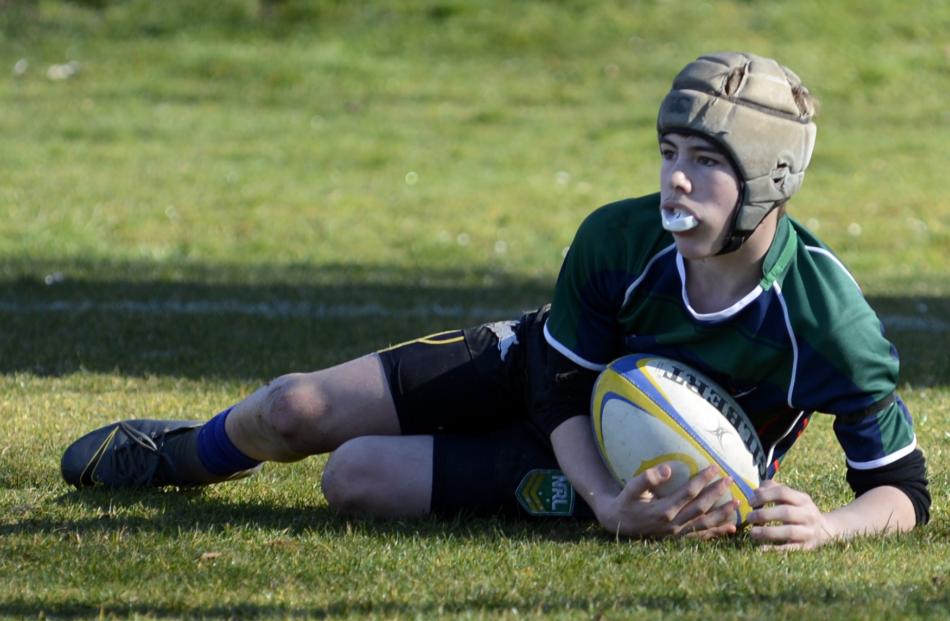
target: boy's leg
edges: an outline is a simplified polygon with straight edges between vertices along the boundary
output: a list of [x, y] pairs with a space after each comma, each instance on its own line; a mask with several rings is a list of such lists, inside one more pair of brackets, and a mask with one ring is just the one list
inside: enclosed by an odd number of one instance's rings
[[362, 436], [346, 442], [333, 453], [324, 469], [322, 480], [322, 489], [330, 507], [341, 513], [367, 515], [382, 518], [403, 518], [424, 516], [430, 512], [433, 481], [433, 437], [425, 435], [412, 436]]
[[282, 376], [254, 393], [248, 398], [205, 423], [181, 421], [130, 420], [103, 427], [77, 440], [64, 453], [61, 466], [64, 479], [77, 486], [144, 487], [201, 485], [245, 476], [255, 471], [261, 460], [295, 461], [308, 455], [332, 450], [348, 439], [365, 434], [399, 434], [399, 424], [378, 355], [372, 354], [331, 368], [313, 373]]
[[433, 436], [361, 437], [346, 442], [332, 454], [324, 470], [322, 486], [329, 505], [339, 512], [385, 518], [417, 517], [431, 513], [448, 517], [462, 512], [475, 515], [504, 515], [524, 517], [565, 517], [590, 518], [592, 513], [584, 501], [576, 496], [570, 483], [561, 472], [550, 447], [526, 420], [516, 420], [506, 427], [493, 432], [437, 434]]
[[[511, 363], [517, 359], [519, 321], [486, 324], [466, 331], [452, 331], [425, 337], [320, 372], [283, 376], [203, 425], [184, 421], [127, 421], [104, 427], [78, 440], [65, 452], [62, 463], [63, 478], [77, 486], [102, 484], [115, 487], [204, 484], [249, 475], [262, 460], [292, 461], [314, 453], [330, 451], [353, 438], [403, 433], [417, 435], [485, 430], [511, 418], [512, 412], [524, 410], [513, 397], [520, 392]], [[354, 452], [351, 446], [341, 456]]]
[[258, 461], [294, 462], [309, 455], [330, 452], [351, 438], [366, 435], [398, 435], [400, 431], [399, 421], [378, 354], [373, 353], [324, 370], [280, 376], [233, 407], [227, 417], [225, 426], [228, 437], [241, 452]]

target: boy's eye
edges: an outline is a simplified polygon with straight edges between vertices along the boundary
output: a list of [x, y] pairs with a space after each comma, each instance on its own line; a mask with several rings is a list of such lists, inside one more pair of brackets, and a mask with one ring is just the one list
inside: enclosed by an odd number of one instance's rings
[[700, 156], [697, 158], [697, 162], [704, 166], [715, 166], [720, 163], [715, 159], [707, 156]]

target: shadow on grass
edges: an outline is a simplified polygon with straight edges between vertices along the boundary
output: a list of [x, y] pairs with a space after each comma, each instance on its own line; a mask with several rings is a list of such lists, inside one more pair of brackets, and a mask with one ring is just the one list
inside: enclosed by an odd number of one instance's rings
[[[464, 516], [448, 519], [429, 518], [401, 521], [352, 519], [336, 515], [324, 505], [286, 506], [282, 505], [225, 501], [206, 497], [201, 491], [171, 492], [113, 492], [95, 489], [61, 495], [56, 502], [65, 505], [81, 505], [85, 513], [95, 515], [85, 519], [28, 518], [13, 524], [0, 525], [0, 536], [56, 536], [94, 540], [96, 535], [158, 535], [167, 533], [177, 537], [191, 530], [227, 532], [234, 528], [251, 528], [256, 532], [272, 530], [276, 538], [317, 536], [346, 537], [356, 535], [372, 538], [392, 536], [399, 540], [431, 537], [443, 540], [486, 542], [512, 538], [524, 542], [576, 542], [592, 537], [611, 538], [588, 521], [556, 519], [530, 520], [499, 516], [491, 518]], [[0, 616], [36, 616], [41, 612], [50, 617], [81, 618], [96, 615], [137, 615], [198, 618], [249, 618], [278, 617], [333, 618], [348, 615], [408, 616], [426, 618], [447, 614], [507, 612], [514, 608], [538, 614], [583, 610], [598, 611], [604, 604], [576, 597], [536, 599], [488, 594], [438, 602], [358, 600], [344, 597], [325, 605], [302, 605], [245, 603], [233, 605], [150, 604], [145, 602], [98, 601], [80, 596], [62, 601], [0, 596]], [[646, 608], [669, 611], [696, 607], [683, 595], [670, 594], [661, 598], [652, 596], [612, 598], [608, 604], [614, 608]], [[696, 542], [624, 542], [624, 545], [676, 545], [686, 547], [703, 544]], [[750, 545], [745, 537], [715, 543], [730, 548]], [[618, 561], [627, 556], [629, 548], [620, 547]], [[140, 515], [122, 516], [122, 508], [128, 508]], [[155, 517], [141, 516], [151, 510]]]
[[72, 264], [61, 272], [54, 265], [6, 267], [6, 281], [0, 271], [0, 321], [5, 328], [0, 335], [0, 373], [24, 372], [42, 376], [57, 376], [79, 371], [114, 372], [132, 376], [159, 375], [192, 378], [268, 379], [283, 373], [320, 368], [426, 334], [511, 317], [548, 301], [554, 279], [513, 276], [485, 269], [417, 271], [399, 268], [368, 268], [360, 265], [235, 267], [206, 265], [172, 268], [146, 264]]
[[571, 619], [585, 613], [593, 620], [618, 615], [622, 618], [642, 618], [650, 612], [700, 618], [711, 613], [724, 618], [736, 618], [746, 608], [755, 616], [777, 611], [784, 613], [799, 611], [807, 618], [825, 612], [833, 612], [833, 618], [853, 618], [856, 610], [888, 608], [892, 602], [901, 602], [900, 615], [917, 614], [941, 619], [950, 601], [949, 592], [905, 592], [901, 586], [890, 585], [870, 590], [858, 585], [853, 589], [835, 589], [818, 585], [805, 588], [797, 580], [785, 588], [766, 593], [737, 593], [729, 589], [699, 595], [681, 588], [661, 595], [631, 594], [606, 598], [557, 597], [482, 595], [441, 602], [359, 601], [344, 599], [322, 606], [244, 603], [233, 605], [199, 606], [151, 605], [139, 602], [130, 603], [98, 604], [77, 599], [63, 602], [48, 602], [41, 599], [16, 598], [0, 603], [0, 614], [16, 617], [36, 617], [40, 611], [55, 618], [80, 618], [111, 615], [129, 616], [250, 619], [271, 617], [332, 618], [351, 616], [434, 618], [446, 615], [496, 614], [545, 616], [571, 613]]
[[[199, 264], [101, 263], [65, 260], [61, 263], [9, 263], [0, 268], [0, 321], [5, 328], [0, 335], [0, 373], [24, 372], [42, 376], [57, 376], [82, 370], [135, 376], [156, 375], [192, 378], [265, 380], [285, 372], [317, 369], [424, 334], [509, 317], [549, 301], [555, 278], [513, 275], [485, 268], [426, 270], [353, 264], [236, 266]], [[918, 386], [950, 385], [950, 300], [945, 296], [879, 296], [869, 299], [887, 325], [887, 333], [902, 353], [902, 381]]]
[[67, 492], [56, 499], [57, 504], [71, 508], [80, 507], [87, 517], [75, 519], [25, 517], [10, 524], [0, 524], [0, 537], [15, 535], [60, 535], [85, 537], [111, 533], [169, 533], [177, 536], [184, 531], [220, 531], [235, 527], [252, 527], [255, 531], [270, 530], [290, 537], [311, 535], [348, 536], [355, 533], [367, 536], [394, 534], [403, 537], [432, 537], [464, 540], [510, 538], [522, 540], [577, 541], [601, 532], [591, 520], [563, 518], [530, 518], [511, 515], [479, 516], [464, 513], [453, 517], [429, 517], [405, 520], [384, 520], [338, 515], [325, 504], [300, 504], [264, 501], [250, 503], [207, 496], [202, 490], [164, 491], [111, 491], [100, 488]]

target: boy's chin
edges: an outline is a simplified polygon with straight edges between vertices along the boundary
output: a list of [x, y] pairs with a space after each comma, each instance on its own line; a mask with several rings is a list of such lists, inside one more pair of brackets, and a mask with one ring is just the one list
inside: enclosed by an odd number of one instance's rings
[[715, 255], [715, 251], [707, 240], [699, 239], [694, 236], [684, 235], [674, 235], [674, 239], [679, 253], [685, 260], [698, 260], [708, 258]]

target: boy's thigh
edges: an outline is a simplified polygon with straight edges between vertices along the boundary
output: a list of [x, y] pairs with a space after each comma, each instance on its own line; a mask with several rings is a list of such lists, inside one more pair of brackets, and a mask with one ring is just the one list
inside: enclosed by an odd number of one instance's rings
[[524, 373], [512, 366], [517, 358], [513, 350], [519, 346], [515, 332], [521, 323], [518, 319], [440, 333], [421, 338], [377, 352], [387, 381], [403, 435], [411, 435], [494, 430], [526, 412], [520, 377]]
[[384, 518], [417, 517], [429, 513], [432, 482], [432, 436], [362, 436], [344, 443], [332, 454], [325, 467], [322, 479], [322, 488], [330, 506], [343, 513], [361, 514]]
[[560, 470], [551, 447], [527, 420], [517, 418], [504, 428], [485, 433], [435, 434], [433, 440], [433, 464], [431, 510], [435, 514], [449, 516], [462, 512], [477, 515], [503, 515], [523, 517], [570, 517], [589, 519], [594, 515], [584, 501], [577, 497], [570, 483]]

